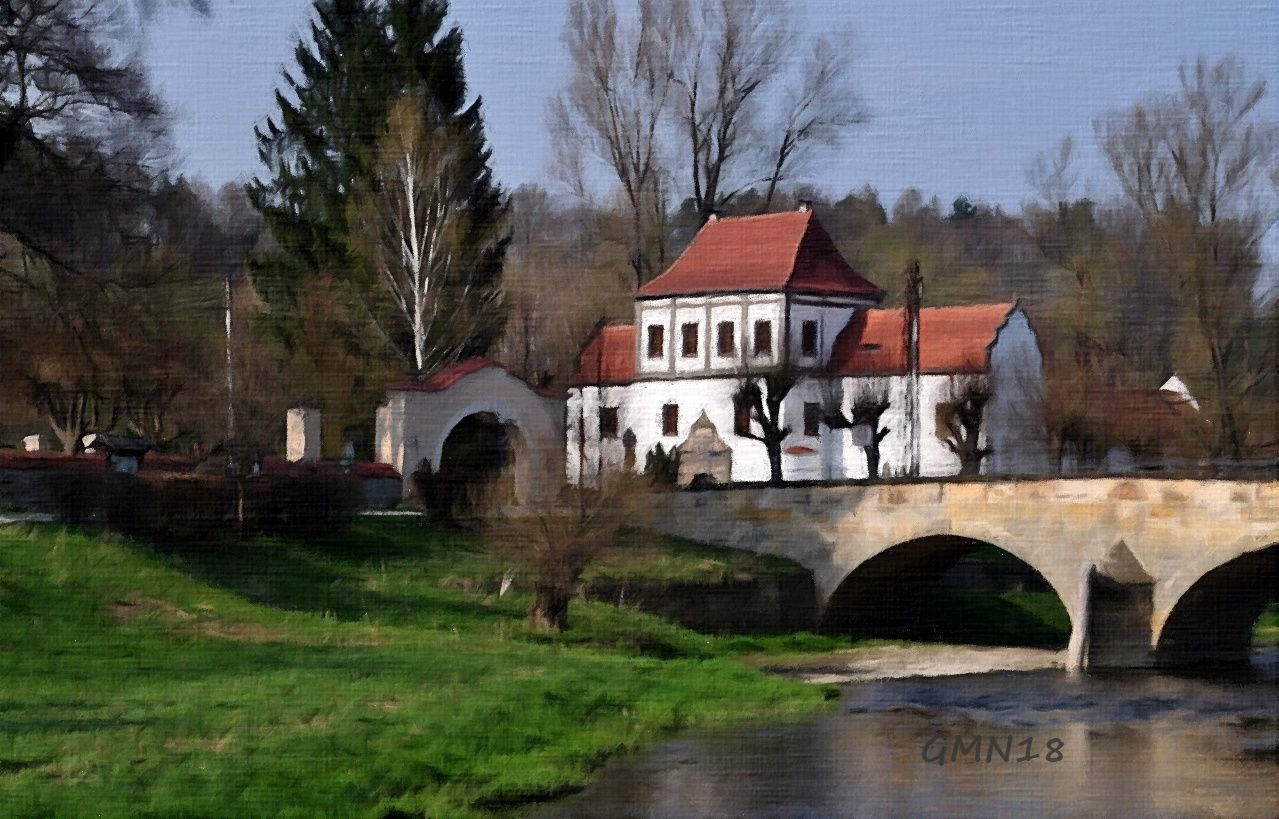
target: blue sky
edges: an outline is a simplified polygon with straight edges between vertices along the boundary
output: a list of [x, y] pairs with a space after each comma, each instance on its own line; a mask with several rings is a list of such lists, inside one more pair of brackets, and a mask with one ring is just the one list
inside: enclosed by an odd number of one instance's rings
[[[858, 87], [874, 118], [850, 134], [841, 147], [811, 171], [806, 180], [835, 195], [870, 182], [889, 205], [910, 185], [947, 202], [961, 194], [1016, 210], [1030, 195], [1023, 173], [1031, 158], [1069, 133], [1076, 139], [1076, 169], [1098, 197], [1113, 191], [1110, 173], [1094, 143], [1090, 121], [1104, 110], [1136, 101], [1148, 92], [1175, 87], [1178, 60], [1201, 52], [1212, 58], [1233, 52], [1245, 60], [1251, 74], [1269, 79], [1268, 116], [1279, 120], [1279, 11], [1272, 0], [1116, 0], [1112, 2], [1056, 0], [905, 0], [871, 3], [794, 0], [798, 25], [805, 30], [852, 32], [844, 42], [857, 61]], [[251, 129], [273, 111], [272, 93], [310, 14], [310, 0], [214, 0], [214, 16], [205, 20], [169, 11], [149, 32], [145, 55], [160, 89], [175, 109], [177, 141], [185, 170], [214, 184], [246, 179], [258, 170]], [[568, 0], [454, 0], [451, 14], [466, 36], [466, 67], [473, 92], [483, 96], [496, 173], [506, 186], [546, 180], [549, 151], [544, 125], [545, 101], [564, 84], [569, 66], [558, 41]]]

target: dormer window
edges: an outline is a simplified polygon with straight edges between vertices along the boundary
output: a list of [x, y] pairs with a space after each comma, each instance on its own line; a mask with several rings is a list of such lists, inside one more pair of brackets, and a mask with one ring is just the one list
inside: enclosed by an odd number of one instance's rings
[[698, 354], [698, 335], [699, 325], [696, 323], [686, 323], [681, 326], [682, 340], [682, 356], [686, 358], [695, 358]]
[[649, 325], [647, 329], [647, 355], [649, 359], [659, 359], [663, 357], [664, 353], [664, 327], [661, 325]]
[[718, 323], [717, 332], [717, 354], [721, 357], [730, 357], [734, 355], [736, 351], [735, 330], [735, 324], [730, 321]]
[[771, 321], [763, 320], [755, 321], [754, 327], [753, 352], [754, 356], [771, 356], [772, 352], [772, 330]]
[[804, 320], [801, 326], [801, 355], [807, 357], [815, 357], [818, 353], [818, 323], [814, 320]]

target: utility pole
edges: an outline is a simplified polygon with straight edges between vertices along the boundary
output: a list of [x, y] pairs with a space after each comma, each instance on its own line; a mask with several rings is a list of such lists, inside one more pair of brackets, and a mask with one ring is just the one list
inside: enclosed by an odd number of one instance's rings
[[905, 291], [904, 329], [907, 371], [906, 419], [908, 442], [908, 476], [917, 478], [920, 473], [920, 442], [921, 430], [920, 407], [920, 315], [923, 285], [918, 259], [911, 259], [904, 269]]
[[225, 296], [226, 369], [225, 373], [227, 392], [227, 441], [232, 441], [236, 435], [236, 422], [234, 406], [234, 390], [232, 332], [233, 327], [232, 318], [232, 286], [230, 269], [228, 269], [224, 277]]

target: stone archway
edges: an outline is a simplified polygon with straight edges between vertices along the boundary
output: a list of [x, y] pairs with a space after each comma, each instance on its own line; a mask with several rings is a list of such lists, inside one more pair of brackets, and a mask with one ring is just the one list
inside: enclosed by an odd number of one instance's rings
[[520, 455], [522, 436], [513, 423], [503, 421], [493, 412], [478, 412], [464, 417], [445, 435], [437, 467], [429, 471], [421, 468], [416, 473], [417, 490], [424, 506], [440, 517], [464, 516], [470, 513], [473, 505], [488, 497], [506, 498], [513, 501], [517, 498], [517, 474], [525, 465]]
[[[1031, 563], [985, 540], [953, 535], [932, 535], [911, 539], [876, 553], [849, 572], [829, 596], [819, 615], [819, 627], [826, 632], [850, 631], [859, 635], [903, 639], [961, 641], [993, 645], [1032, 645], [1049, 648], [1065, 648], [1068, 639], [1071, 617], [1058, 591]], [[980, 586], [979, 574], [985, 574], [996, 587], [1019, 584], [1041, 605], [1055, 606], [1053, 614], [1065, 620], [1066, 631], [1058, 635], [1025, 610], [995, 594], [974, 595], [967, 601], [962, 586]], [[969, 618], [971, 622], [942, 622], [939, 617]], [[941, 605], [946, 611], [932, 610]]]
[[538, 391], [491, 361], [475, 360], [456, 365], [428, 379], [402, 381], [387, 388], [387, 403], [378, 410], [377, 460], [394, 465], [405, 479], [404, 491], [406, 496], [412, 491], [412, 473], [420, 466], [428, 466], [433, 474], [444, 466], [448, 442], [461, 425], [464, 434], [470, 428], [502, 429], [514, 467], [515, 492], [526, 493], [537, 486], [564, 482], [564, 397]]
[[1279, 598], [1279, 542], [1237, 557], [1207, 572], [1178, 599], [1168, 616], [1158, 637], [1155, 654], [1156, 662], [1162, 667], [1237, 668], [1249, 665], [1253, 628], [1265, 607]]

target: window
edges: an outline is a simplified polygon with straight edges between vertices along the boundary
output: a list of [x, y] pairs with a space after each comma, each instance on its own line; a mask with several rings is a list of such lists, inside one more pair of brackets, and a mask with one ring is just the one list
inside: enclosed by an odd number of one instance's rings
[[756, 356], [771, 356], [772, 352], [772, 333], [771, 322], [766, 320], [760, 320], [755, 322], [754, 327], [754, 337], [753, 354]]
[[601, 439], [615, 439], [618, 435], [619, 424], [617, 407], [601, 407], [599, 415], [599, 431]]
[[647, 331], [647, 354], [649, 359], [658, 359], [663, 357], [664, 353], [664, 327], [661, 325], [649, 325]]
[[804, 320], [801, 326], [801, 355], [808, 357], [812, 357], [818, 355], [818, 325], [817, 321], [811, 320]]
[[662, 423], [664, 436], [678, 436], [678, 418], [679, 414], [678, 405], [674, 404], [665, 404], [662, 409]]
[[681, 326], [682, 340], [682, 356], [686, 358], [696, 357], [698, 354], [698, 331], [699, 325], [696, 323], [686, 323]]
[[734, 434], [741, 436], [749, 435], [751, 429], [752, 413], [752, 405], [749, 400], [742, 398], [736, 398], [734, 401]]
[[817, 403], [805, 403], [803, 411], [804, 435], [810, 437], [817, 437], [820, 433], [820, 405]]
[[717, 354], [722, 357], [730, 357], [734, 355], [736, 346], [735, 341], [735, 326], [733, 322], [719, 322], [717, 329]]

